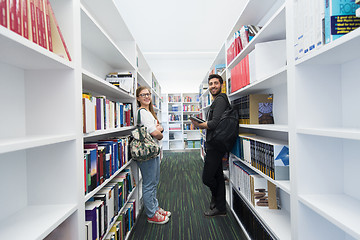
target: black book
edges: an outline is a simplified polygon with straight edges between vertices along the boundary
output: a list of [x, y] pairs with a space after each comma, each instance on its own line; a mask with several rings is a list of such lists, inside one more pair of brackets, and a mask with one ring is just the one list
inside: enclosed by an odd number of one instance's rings
[[190, 119], [198, 122], [201, 123], [205, 122], [206, 121], [195, 116], [190, 116]]

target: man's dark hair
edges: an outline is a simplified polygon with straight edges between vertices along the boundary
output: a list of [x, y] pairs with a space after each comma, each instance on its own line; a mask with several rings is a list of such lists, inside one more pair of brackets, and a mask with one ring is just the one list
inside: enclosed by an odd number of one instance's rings
[[221, 76], [217, 74], [210, 74], [208, 78], [208, 83], [211, 79], [215, 78], [219, 80], [220, 84], [223, 84], [223, 80]]

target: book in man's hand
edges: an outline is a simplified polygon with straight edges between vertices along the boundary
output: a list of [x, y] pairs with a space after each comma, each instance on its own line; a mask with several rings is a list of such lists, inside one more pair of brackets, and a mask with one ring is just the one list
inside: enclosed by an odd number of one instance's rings
[[205, 122], [206, 121], [195, 116], [190, 116], [190, 119], [198, 122], [201, 123]]

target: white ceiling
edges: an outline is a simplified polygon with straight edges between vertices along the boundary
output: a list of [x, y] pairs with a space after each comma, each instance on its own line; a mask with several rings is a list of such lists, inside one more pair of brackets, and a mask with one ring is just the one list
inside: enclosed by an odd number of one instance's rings
[[152, 0], [117, 0], [121, 15], [124, 19], [152, 70], [162, 87], [162, 92], [198, 92], [199, 85], [204, 78], [216, 56], [238, 18], [246, 0]]

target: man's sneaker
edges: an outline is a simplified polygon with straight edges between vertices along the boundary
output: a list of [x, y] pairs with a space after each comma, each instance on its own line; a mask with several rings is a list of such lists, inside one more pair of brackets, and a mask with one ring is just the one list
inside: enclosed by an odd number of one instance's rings
[[207, 217], [222, 216], [226, 216], [227, 213], [225, 209], [225, 211], [220, 211], [215, 207], [216, 208], [210, 209], [205, 211], [204, 214]]
[[147, 221], [150, 223], [160, 224], [164, 224], [168, 222], [169, 220], [169, 218], [160, 214], [157, 210], [152, 218], [148, 218]]
[[163, 209], [159, 207], [158, 212], [163, 216], [170, 217], [171, 216], [171, 212], [170, 211], [166, 211]]

